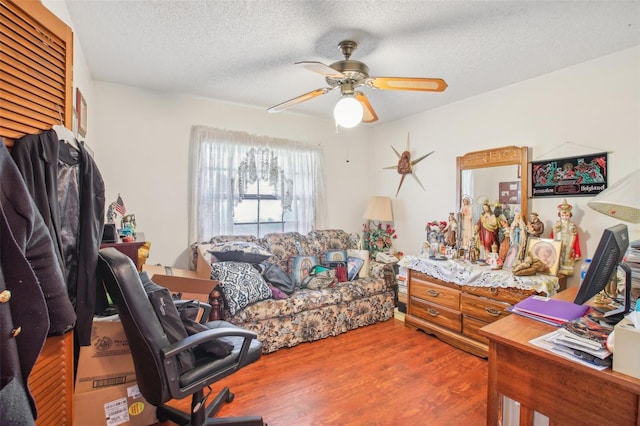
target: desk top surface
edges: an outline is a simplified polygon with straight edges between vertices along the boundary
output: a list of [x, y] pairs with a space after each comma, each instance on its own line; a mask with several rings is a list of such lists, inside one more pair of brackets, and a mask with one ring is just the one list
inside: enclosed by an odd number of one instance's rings
[[136, 245], [141, 246], [146, 242], [144, 233], [138, 232], [140, 233], [136, 233], [135, 238], [133, 241], [126, 242], [122, 241], [122, 237], [118, 237], [118, 241], [117, 241], [113, 243], [108, 243], [102, 242], [100, 245], [101, 248], [108, 247], [112, 247], [116, 245], [132, 245], [132, 246]]
[[[636, 392], [640, 392], [640, 380], [624, 374], [613, 371], [610, 367], [602, 371], [593, 369], [552, 353], [529, 343], [530, 340], [558, 329], [551, 325], [515, 314], [511, 314], [504, 318], [487, 325], [478, 331], [490, 340], [490, 343], [509, 346], [542, 358], [551, 362], [561, 363], [569, 368], [580, 369], [583, 373], [598, 375], [607, 374], [607, 380], [613, 381], [626, 388], [631, 388]], [[578, 287], [572, 287], [559, 293], [554, 297], [562, 300], [573, 301], [577, 292]]]

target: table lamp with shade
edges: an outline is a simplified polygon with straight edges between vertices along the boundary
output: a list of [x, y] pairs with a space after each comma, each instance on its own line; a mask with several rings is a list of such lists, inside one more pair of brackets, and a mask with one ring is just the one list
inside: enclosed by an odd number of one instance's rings
[[363, 213], [363, 218], [370, 221], [389, 222], [393, 221], [393, 215], [391, 201], [390, 197], [378, 196], [372, 196], [369, 201], [367, 208], [364, 214]]
[[386, 227], [382, 227], [382, 222], [393, 222], [393, 215], [390, 197], [378, 196], [372, 196], [365, 212], [362, 217], [369, 222], [363, 226], [363, 248], [369, 251], [371, 256], [375, 258], [378, 253], [388, 251], [391, 247], [391, 239], [395, 237], [395, 231], [388, 223]]

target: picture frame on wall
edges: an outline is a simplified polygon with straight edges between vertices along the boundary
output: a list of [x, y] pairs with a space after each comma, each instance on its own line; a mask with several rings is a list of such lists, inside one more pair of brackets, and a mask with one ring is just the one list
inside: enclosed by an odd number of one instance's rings
[[78, 118], [78, 134], [84, 137], [86, 136], [87, 128], [87, 105], [86, 101], [81, 92], [79, 88], [76, 88], [76, 111]]
[[546, 274], [550, 275], [557, 276], [560, 260], [562, 242], [550, 239], [530, 237], [527, 242], [527, 256], [540, 260], [547, 266], [549, 270]]
[[609, 166], [607, 152], [583, 155], [571, 157], [557, 158], [547, 160], [530, 162], [528, 171], [531, 184], [529, 196], [533, 198], [542, 197], [594, 196], [607, 189], [608, 173]]

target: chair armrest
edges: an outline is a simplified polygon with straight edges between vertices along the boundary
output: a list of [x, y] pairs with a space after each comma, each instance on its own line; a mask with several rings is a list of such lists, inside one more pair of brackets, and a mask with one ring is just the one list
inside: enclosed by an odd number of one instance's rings
[[[257, 339], [257, 335], [250, 331], [236, 327], [221, 327], [203, 331], [169, 345], [160, 350], [162, 361], [162, 368], [166, 377], [169, 378], [168, 382], [169, 392], [173, 398], [180, 399], [192, 394], [203, 386], [214, 382], [232, 373], [247, 364], [249, 349], [253, 340]], [[231, 337], [242, 338], [242, 344], [238, 352], [236, 344], [232, 353], [224, 358], [211, 358], [210, 362], [216, 365], [215, 370], [209, 371], [204, 376], [198, 373], [190, 374], [190, 378], [183, 381], [180, 377], [192, 370], [185, 372], [179, 371], [177, 362], [173, 362], [174, 357], [181, 353], [189, 350], [196, 345], [222, 337]], [[201, 368], [196, 365], [195, 370]]]
[[170, 358], [190, 349], [199, 344], [221, 337], [241, 337], [249, 340], [257, 339], [257, 335], [250, 331], [235, 327], [222, 327], [203, 331], [193, 335], [188, 336], [178, 342], [169, 345], [161, 349], [161, 353], [164, 359]]

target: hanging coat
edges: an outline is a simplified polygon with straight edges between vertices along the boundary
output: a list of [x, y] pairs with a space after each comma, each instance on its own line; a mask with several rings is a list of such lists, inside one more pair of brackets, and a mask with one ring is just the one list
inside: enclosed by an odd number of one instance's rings
[[67, 294], [66, 284], [59, 266], [55, 261], [54, 246], [46, 226], [23, 183], [20, 175], [0, 137], [0, 220], [0, 424], [32, 424], [36, 414], [36, 408], [27, 386], [30, 373], [43, 346], [47, 335], [60, 335], [72, 329], [76, 318], [73, 308]]
[[[76, 262], [77, 268], [77, 279], [75, 283], [67, 283], [67, 287], [75, 288], [75, 293], [69, 295], [75, 306], [77, 316], [76, 337], [81, 346], [90, 346], [91, 327], [97, 301], [99, 306], [106, 307], [106, 295], [102, 284], [98, 285], [97, 270], [97, 259], [104, 223], [105, 196], [103, 179], [93, 159], [80, 144], [78, 155], [80, 170], [79, 200], [80, 210], [78, 245]], [[57, 258], [62, 270], [67, 271], [63, 255], [61, 217], [57, 194], [59, 149], [61, 144], [54, 130], [48, 130], [38, 134], [25, 136], [15, 141], [11, 154], [17, 165], [29, 191], [53, 239]]]

